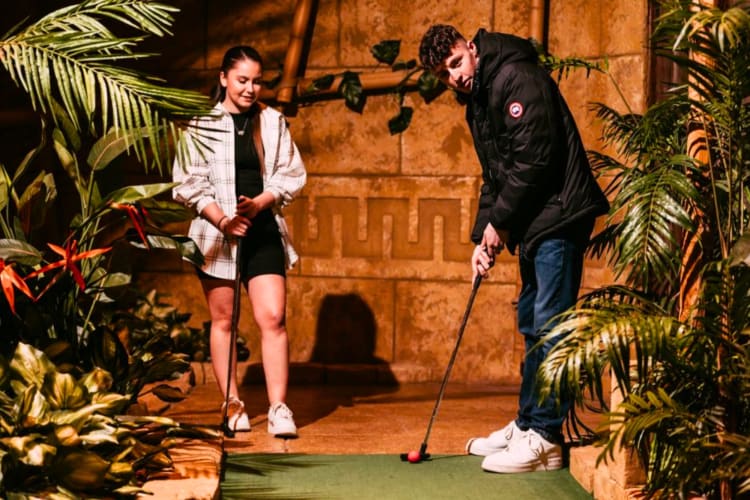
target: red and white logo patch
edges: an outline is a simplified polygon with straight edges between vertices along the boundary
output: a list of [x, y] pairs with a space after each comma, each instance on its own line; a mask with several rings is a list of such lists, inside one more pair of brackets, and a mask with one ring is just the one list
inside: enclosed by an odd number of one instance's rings
[[524, 111], [523, 105], [519, 101], [515, 101], [510, 103], [508, 107], [508, 111], [511, 117], [516, 119], [522, 116]]

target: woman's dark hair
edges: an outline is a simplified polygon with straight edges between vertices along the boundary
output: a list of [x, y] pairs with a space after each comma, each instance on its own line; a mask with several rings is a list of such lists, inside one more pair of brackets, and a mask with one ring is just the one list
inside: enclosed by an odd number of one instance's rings
[[419, 53], [420, 60], [424, 68], [431, 71], [443, 63], [450, 54], [452, 49], [457, 41], [466, 39], [451, 25], [436, 24], [430, 27], [423, 37], [420, 44]]
[[[261, 57], [257, 50], [250, 46], [236, 46], [227, 50], [223, 58], [220, 70], [226, 75], [231, 68], [232, 68], [240, 61], [248, 59], [257, 62], [263, 68], [263, 62]], [[222, 102], [225, 98], [226, 92], [226, 88], [217, 83], [214, 88], [212, 96], [215, 102]]]

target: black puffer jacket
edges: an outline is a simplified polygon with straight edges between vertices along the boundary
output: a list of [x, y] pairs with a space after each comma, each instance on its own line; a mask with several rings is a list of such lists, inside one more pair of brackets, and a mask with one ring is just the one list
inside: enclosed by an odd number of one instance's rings
[[538, 56], [530, 42], [512, 35], [487, 32], [481, 29], [473, 40], [478, 49], [479, 59], [471, 95], [466, 97], [466, 115], [482, 168], [483, 180], [477, 216], [471, 239], [478, 244], [489, 221], [497, 230], [507, 230], [511, 233], [507, 248], [512, 252], [520, 242], [525, 243], [525, 252], [533, 252], [542, 239], [565, 234], [607, 212], [610, 205], [593, 175], [574, 120], [556, 84], [547, 72], [537, 64]]

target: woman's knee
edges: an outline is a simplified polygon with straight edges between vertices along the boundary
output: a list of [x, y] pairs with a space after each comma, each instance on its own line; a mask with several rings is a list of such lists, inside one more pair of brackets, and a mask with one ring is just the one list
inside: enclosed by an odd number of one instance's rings
[[283, 310], [269, 309], [265, 309], [262, 311], [256, 311], [255, 316], [256, 322], [262, 331], [273, 331], [284, 330], [285, 326], [285, 314]]

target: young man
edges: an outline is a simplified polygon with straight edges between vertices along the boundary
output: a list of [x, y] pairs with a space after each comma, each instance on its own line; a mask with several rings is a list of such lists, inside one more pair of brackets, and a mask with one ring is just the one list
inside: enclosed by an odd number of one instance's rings
[[551, 397], [539, 404], [535, 388], [537, 371], [555, 341], [548, 341], [540, 348], [532, 349], [553, 325], [550, 320], [575, 304], [581, 281], [584, 254], [596, 217], [608, 212], [609, 204], [593, 175], [573, 117], [555, 83], [544, 68], [540, 67], [537, 54], [530, 42], [512, 35], [480, 30], [469, 42], [451, 25], [433, 25], [421, 40], [420, 57], [422, 64], [457, 94], [458, 101], [466, 105], [466, 117], [482, 169], [483, 181], [472, 239], [476, 246], [471, 259], [472, 272], [486, 276], [503, 247], [518, 255], [522, 285], [518, 302], [518, 329], [525, 339], [525, 352], [517, 418], [489, 436], [468, 440], [467, 453], [485, 456], [481, 467], [488, 471], [506, 473], [559, 469], [562, 465], [562, 423], [571, 402]]

